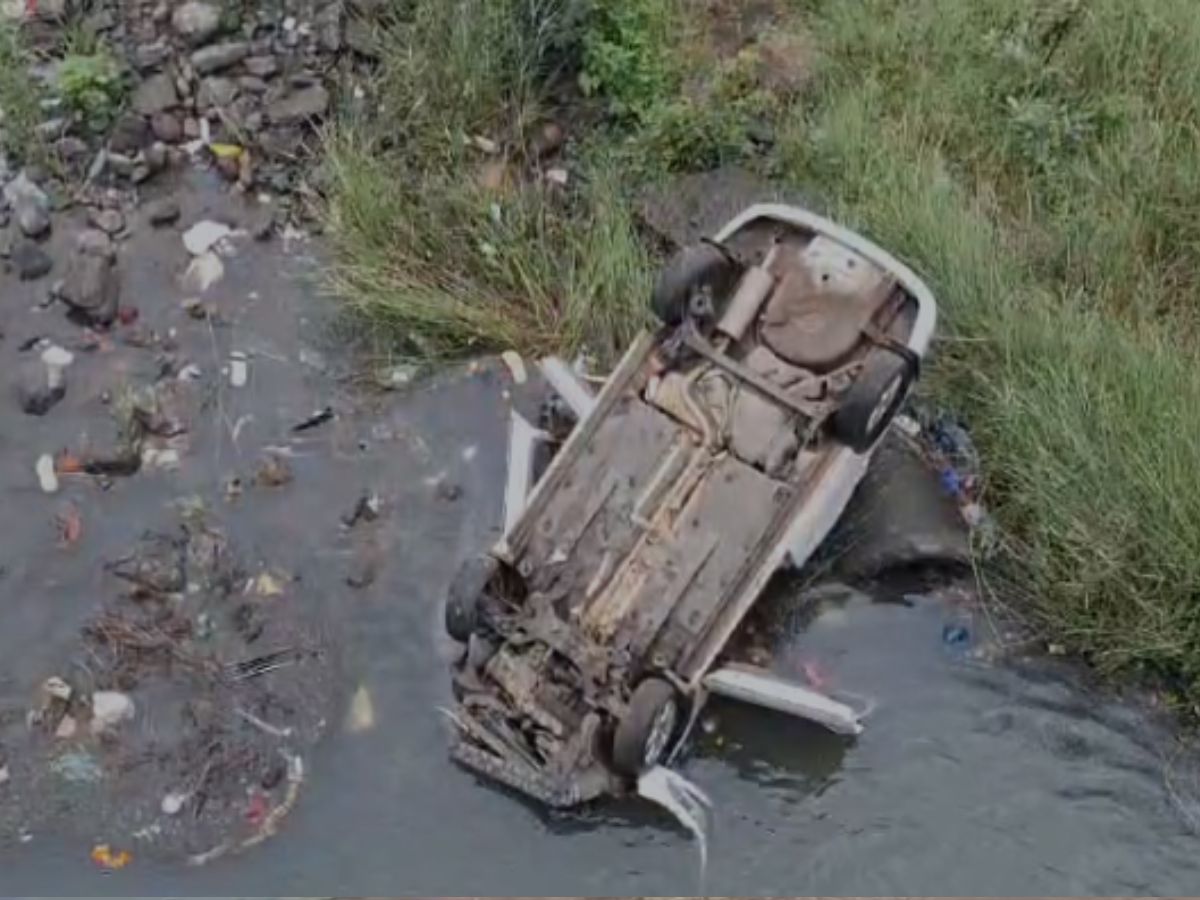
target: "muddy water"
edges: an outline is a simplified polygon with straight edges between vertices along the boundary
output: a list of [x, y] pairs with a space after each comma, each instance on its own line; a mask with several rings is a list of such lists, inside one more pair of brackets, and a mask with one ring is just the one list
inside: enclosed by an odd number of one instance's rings
[[[148, 325], [179, 328], [181, 351], [210, 374], [231, 348], [251, 354], [249, 386], [218, 390], [177, 473], [143, 473], [105, 490], [70, 482], [56, 498], [39, 493], [32, 468], [35, 457], [112, 427], [98, 394], [120, 377], [149, 377], [152, 351], [80, 357], [65, 402], [40, 421], [0, 405], [1, 553], [0, 701], [19, 712], [35, 684], [61, 664], [98, 596], [113, 589], [101, 566], [146, 528], [166, 524], [171, 500], [201, 493], [248, 555], [297, 574], [336, 648], [338, 706], [324, 741], [308, 761], [309, 784], [279, 836], [247, 854], [193, 869], [156, 859], [133, 843], [134, 865], [104, 876], [86, 859], [94, 840], [125, 842], [124, 836], [81, 833], [72, 823], [69, 791], [27, 843], [0, 848], [0, 886], [5, 894], [147, 895], [482, 894], [677, 894], [695, 890], [696, 858], [686, 835], [662, 814], [631, 803], [553, 817], [449, 765], [438, 707], [448, 700], [438, 602], [457, 560], [496, 535], [503, 481], [504, 374], [494, 369], [452, 375], [404, 396], [357, 394], [343, 377], [352, 367], [326, 340], [326, 307], [311, 286], [310, 246], [244, 246], [212, 296], [233, 324], [214, 330], [182, 316], [175, 276], [184, 256], [177, 233], [138, 231], [125, 293]], [[806, 725], [724, 703], [712, 707], [714, 729], [700, 738], [683, 769], [715, 802], [706, 889], [713, 893], [1191, 893], [1199, 883], [1191, 770], [1169, 732], [1136, 709], [1090, 691], [1068, 673], [976, 660], [970, 645], [985, 625], [942, 600], [881, 592], [877, 602], [834, 598], [801, 615], [797, 590], [783, 584], [770, 602], [796, 612], [776, 651], [776, 665], [870, 699], [875, 707], [864, 736], [851, 743]], [[19, 341], [32, 332], [72, 337], [57, 311], [29, 313], [33, 288], [4, 283], [2, 371], [13, 371]], [[249, 473], [260, 447], [289, 441], [296, 481], [277, 492], [249, 491], [233, 506], [223, 500], [222, 483], [233, 472]], [[52, 516], [65, 497], [84, 512], [84, 537], [72, 552], [55, 548]], [[383, 496], [385, 514], [370, 527], [347, 532], [338, 522], [365, 488]], [[184, 194], [185, 224], [226, 203], [212, 189], [197, 185]], [[329, 403], [340, 418], [298, 440], [288, 432], [293, 423]], [[373, 700], [370, 726], [349, 730], [342, 719], [360, 686]], [[462, 487], [460, 498], [449, 500], [430, 484], [440, 476]], [[365, 589], [345, 583], [367, 568], [376, 574]], [[964, 644], [947, 625], [968, 627]], [[229, 427], [247, 415], [236, 441]]]

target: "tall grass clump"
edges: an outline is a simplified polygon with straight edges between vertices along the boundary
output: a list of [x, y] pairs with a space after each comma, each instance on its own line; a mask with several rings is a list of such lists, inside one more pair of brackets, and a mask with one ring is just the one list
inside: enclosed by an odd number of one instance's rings
[[38, 135], [37, 126], [41, 121], [42, 115], [39, 103], [41, 96], [40, 88], [28, 74], [34, 61], [32, 55], [25, 46], [16, 25], [8, 22], [0, 22], [0, 150], [12, 160], [40, 159], [45, 153], [44, 143]]
[[1011, 539], [1011, 557], [1034, 612], [1053, 634], [1106, 667], [1134, 667], [1174, 678], [1187, 693], [1200, 689], [1200, 430], [1200, 373], [1195, 364], [1195, 280], [1200, 264], [1198, 169], [1200, 25], [1190, 2], [1163, 0], [1128, 6], [1116, 0], [1046, 3], [1023, 0], [967, 5], [949, 0], [868, 1], [862, 4], [818, 3], [804, 22], [822, 51], [814, 92], [790, 120], [779, 166], [793, 179], [824, 191], [835, 213], [908, 258], [928, 277], [943, 307], [942, 340], [930, 384], [934, 396], [963, 413], [981, 444], [988, 481], [987, 496]]
[[[510, 347], [530, 353], [585, 348], [610, 359], [644, 322], [649, 272], [646, 254], [637, 238], [614, 163], [601, 151], [579, 155], [567, 190], [546, 180], [526, 149], [529, 137], [543, 124], [545, 95], [577, 58], [584, 4], [570, 0], [419, 0], [387, 31], [384, 69], [377, 84], [380, 115], [345, 122], [328, 145], [334, 180], [330, 213], [338, 254], [334, 285], [362, 320], [385, 329], [418, 353], [436, 358]], [[481, 151], [477, 136], [495, 144]]]

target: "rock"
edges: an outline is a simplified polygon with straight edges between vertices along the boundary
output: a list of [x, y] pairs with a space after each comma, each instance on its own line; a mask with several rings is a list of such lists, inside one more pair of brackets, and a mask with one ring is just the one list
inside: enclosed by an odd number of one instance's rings
[[116, 252], [114, 244], [108, 235], [96, 229], [85, 229], [76, 237], [75, 249], [78, 254], [94, 256], [109, 260], [114, 260]]
[[566, 137], [564, 129], [558, 124], [550, 121], [543, 126], [531, 144], [531, 152], [534, 157], [539, 159], [555, 152], [562, 147]]
[[[149, 174], [161, 171], [166, 168], [169, 161], [167, 148], [162, 142], [157, 142], [145, 150], [143, 156], [144, 162]], [[146, 179], [137, 177], [137, 173], [135, 172], [134, 180], [139, 182]]]
[[372, 25], [359, 17], [351, 17], [346, 24], [345, 33], [345, 41], [350, 48], [357, 53], [369, 59], [378, 59], [380, 54], [378, 38]]
[[884, 438], [875, 452], [867, 472], [831, 535], [825, 540], [838, 575], [854, 581], [877, 578], [896, 571], [935, 570], [951, 573], [969, 570], [972, 559], [969, 536], [954, 501], [944, 491], [937, 478], [915, 451], [892, 434]]
[[145, 116], [150, 116], [167, 110], [177, 105], [179, 100], [173, 79], [167, 73], [157, 73], [144, 80], [135, 90], [132, 100], [133, 108], [139, 113]]
[[136, 163], [134, 158], [129, 155], [110, 152], [106, 156], [108, 169], [119, 177], [129, 178], [133, 174]]
[[67, 15], [67, 0], [39, 0], [36, 4], [25, 4], [26, 8], [38, 19], [45, 21], [63, 21]]
[[55, 145], [56, 154], [67, 166], [74, 166], [82, 163], [89, 155], [90, 149], [87, 143], [80, 138], [70, 135], [60, 139]]
[[189, 117], [184, 120], [183, 129], [185, 138], [189, 140], [195, 140], [201, 137], [201, 127], [197, 118]]
[[238, 92], [238, 86], [236, 81], [230, 78], [215, 76], [211, 76], [202, 79], [197, 95], [197, 104], [200, 109], [204, 109], [215, 106], [220, 107], [227, 106], [233, 102]]
[[55, 737], [63, 740], [71, 738], [76, 734], [77, 728], [77, 722], [73, 716], [69, 715], [64, 715], [55, 730]]
[[263, 55], [261, 56], [252, 56], [244, 60], [243, 67], [248, 74], [260, 78], [268, 78], [274, 75], [280, 70], [277, 59], [271, 55]]
[[150, 127], [155, 139], [169, 143], [177, 143], [184, 138], [183, 126], [179, 116], [165, 111], [154, 114], [150, 121]]
[[57, 117], [43, 121], [36, 126], [35, 132], [40, 138], [51, 141], [62, 135], [68, 124], [68, 119], [61, 117]]
[[61, 294], [62, 299], [77, 313], [93, 323], [108, 325], [115, 319], [118, 310], [119, 276], [112, 257], [90, 253], [77, 252], [69, 263]]
[[15, 219], [19, 228], [26, 236], [35, 238], [43, 236], [50, 231], [51, 225], [49, 213], [50, 203], [48, 195], [29, 178], [27, 173], [23, 171], [4, 188], [4, 197], [13, 210]]
[[266, 112], [270, 121], [279, 124], [295, 124], [323, 116], [329, 107], [329, 93], [322, 85], [314, 84], [291, 92], [269, 104]]
[[105, 734], [135, 716], [135, 705], [127, 695], [116, 691], [98, 691], [92, 694], [92, 711], [91, 730], [94, 735]]
[[376, 16], [383, 8], [388, 0], [349, 0], [350, 7], [364, 17], [369, 18]]
[[92, 13], [84, 20], [83, 25], [84, 30], [94, 36], [112, 30], [117, 24], [117, 20], [112, 10], [106, 9], [99, 9]]
[[27, 415], [44, 416], [65, 396], [65, 384], [51, 385], [45, 367], [40, 363], [26, 363], [20, 367], [15, 384], [15, 392], [20, 409]]
[[238, 41], [210, 45], [197, 50], [191, 55], [191, 64], [196, 73], [203, 75], [219, 71], [235, 64], [245, 58], [250, 53], [250, 45], [246, 42]]
[[27, 240], [20, 240], [12, 250], [10, 260], [13, 269], [21, 280], [34, 280], [42, 278], [52, 270], [53, 263], [49, 255], [34, 242]]
[[162, 227], [173, 224], [179, 219], [181, 212], [179, 204], [173, 197], [164, 197], [151, 202], [146, 207], [146, 216], [151, 225], [155, 227]]
[[304, 133], [296, 126], [281, 126], [269, 129], [259, 137], [259, 144], [266, 157], [294, 157], [300, 153], [304, 140]]
[[175, 9], [171, 17], [172, 26], [175, 32], [192, 46], [198, 46], [207, 42], [219, 31], [221, 22], [221, 12], [218, 6], [198, 0], [189, 0]]
[[125, 226], [125, 218], [119, 210], [111, 209], [93, 209], [88, 211], [88, 221], [93, 227], [110, 235], [118, 234]]
[[243, 92], [256, 95], [260, 95], [266, 92], [268, 86], [264, 80], [255, 76], [241, 76], [238, 80], [239, 87]]
[[109, 147], [117, 153], [137, 153], [149, 140], [149, 129], [143, 115], [135, 112], [129, 112], [122, 115], [113, 126], [109, 139]]
[[167, 60], [170, 54], [170, 48], [165, 42], [159, 41], [157, 42], [137, 45], [133, 55], [133, 60], [135, 67], [142, 71], [146, 71], [157, 68]]
[[330, 53], [337, 53], [342, 47], [342, 6], [340, 2], [334, 2], [318, 12], [313, 21], [317, 31], [318, 44], [323, 51]]
[[266, 241], [272, 236], [276, 228], [276, 212], [272, 206], [253, 213], [247, 229], [255, 241]]

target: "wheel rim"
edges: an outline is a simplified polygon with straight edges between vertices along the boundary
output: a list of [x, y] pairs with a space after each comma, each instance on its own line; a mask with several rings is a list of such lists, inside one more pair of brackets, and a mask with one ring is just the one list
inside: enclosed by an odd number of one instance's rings
[[658, 763], [666, 749], [674, 730], [677, 716], [677, 707], [674, 700], [669, 700], [656, 713], [647, 737], [643, 759], [643, 763], [648, 770]]
[[867, 434], [874, 434], [881, 424], [897, 397], [903, 380], [902, 376], [897, 375], [889, 384], [882, 394], [879, 401], [868, 419]]

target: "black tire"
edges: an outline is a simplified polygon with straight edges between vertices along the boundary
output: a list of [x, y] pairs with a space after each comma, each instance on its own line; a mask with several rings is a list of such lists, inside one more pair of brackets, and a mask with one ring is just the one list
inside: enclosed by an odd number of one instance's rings
[[479, 556], [465, 561], [458, 569], [448, 589], [444, 607], [444, 623], [447, 634], [457, 642], [466, 643], [475, 631], [478, 624], [480, 598], [485, 588], [498, 569], [498, 562], [490, 556]]
[[832, 417], [831, 428], [834, 438], [859, 453], [864, 453], [872, 447], [887, 428], [903, 403], [915, 376], [914, 367], [909, 359], [887, 350], [879, 349], [871, 352], [859, 375], [843, 397], [839, 407]]
[[636, 777], [656, 765], [661, 759], [678, 729], [680, 705], [676, 691], [670, 683], [660, 678], [651, 677], [642, 681], [633, 692], [626, 715], [616, 726], [613, 743], [613, 765], [621, 774]]
[[683, 248], [677, 252], [661, 271], [651, 298], [652, 311], [662, 323], [673, 328], [681, 324], [690, 310], [694, 294], [699, 291], [706, 291], [714, 306], [713, 315], [720, 316], [720, 306], [733, 288], [738, 272], [738, 265], [717, 246], [707, 243], [697, 243]]

